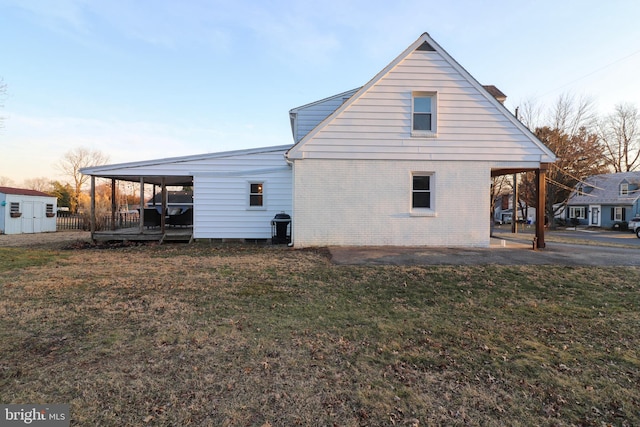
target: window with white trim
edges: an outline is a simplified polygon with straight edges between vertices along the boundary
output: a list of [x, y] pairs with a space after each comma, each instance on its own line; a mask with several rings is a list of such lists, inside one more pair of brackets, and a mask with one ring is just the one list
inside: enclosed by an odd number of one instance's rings
[[436, 94], [427, 92], [414, 92], [412, 95], [412, 121], [411, 136], [435, 136], [436, 132], [437, 115], [436, 114]]
[[581, 219], [586, 219], [586, 214], [585, 216], [586, 211], [585, 207], [569, 207], [569, 219], [574, 219], [572, 218]]
[[412, 212], [417, 213], [426, 213], [433, 212], [434, 207], [433, 190], [434, 178], [432, 173], [414, 172], [412, 175], [411, 204]]
[[625, 196], [628, 195], [629, 191], [629, 184], [627, 183], [621, 183], [620, 186], [620, 194], [621, 196]]
[[624, 221], [625, 219], [624, 211], [624, 207], [615, 207], [611, 210], [613, 211], [612, 220], [617, 221]]
[[264, 182], [249, 182], [249, 208], [259, 209], [264, 207]]

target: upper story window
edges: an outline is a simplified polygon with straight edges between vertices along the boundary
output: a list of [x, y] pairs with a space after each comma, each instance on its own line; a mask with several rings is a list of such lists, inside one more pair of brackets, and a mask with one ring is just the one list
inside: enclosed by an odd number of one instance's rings
[[412, 136], [435, 136], [436, 132], [436, 97], [435, 93], [419, 92], [414, 92], [412, 98]]
[[620, 186], [620, 194], [621, 196], [625, 196], [629, 194], [629, 184], [627, 183], [621, 183]]
[[260, 208], [264, 207], [264, 182], [250, 182], [249, 185], [249, 208]]

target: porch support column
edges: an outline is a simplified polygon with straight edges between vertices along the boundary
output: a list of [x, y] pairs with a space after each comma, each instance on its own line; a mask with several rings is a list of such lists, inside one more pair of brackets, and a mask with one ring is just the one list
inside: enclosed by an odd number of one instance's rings
[[140, 210], [140, 215], [139, 230], [141, 234], [144, 232], [144, 179], [141, 175], [140, 180], [139, 200]]
[[544, 236], [546, 207], [546, 173], [548, 168], [548, 164], [541, 164], [539, 169], [536, 170], [537, 205], [536, 214], [536, 248], [541, 249], [546, 247]]
[[111, 231], [116, 230], [116, 182], [115, 178], [112, 178], [111, 181]]
[[162, 199], [161, 206], [161, 231], [164, 235], [165, 231], [165, 227], [167, 211], [167, 193], [166, 186], [165, 177], [161, 177], [161, 201]]
[[90, 200], [91, 198], [90, 205], [90, 229], [92, 238], [96, 230], [96, 221], [95, 214], [96, 216], [95, 201], [95, 188], [96, 190], [95, 181], [95, 176], [91, 176]]

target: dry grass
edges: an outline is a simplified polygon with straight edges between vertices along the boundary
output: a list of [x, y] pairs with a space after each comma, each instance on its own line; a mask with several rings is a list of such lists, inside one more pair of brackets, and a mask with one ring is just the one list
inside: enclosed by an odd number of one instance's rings
[[98, 249], [52, 250], [0, 248], [0, 403], [71, 403], [72, 425], [272, 426], [315, 425], [357, 426], [480, 425], [640, 425], [640, 270], [633, 268], [506, 267], [498, 266], [450, 267], [365, 267], [333, 266], [323, 251], [291, 251], [284, 248], [195, 244]]

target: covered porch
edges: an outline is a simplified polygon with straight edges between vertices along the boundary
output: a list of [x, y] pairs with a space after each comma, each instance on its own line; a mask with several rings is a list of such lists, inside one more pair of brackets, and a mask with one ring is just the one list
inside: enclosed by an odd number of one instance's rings
[[[92, 172], [88, 169], [87, 174], [91, 175], [90, 204], [90, 225], [91, 237], [94, 242], [123, 241], [153, 241], [161, 243], [170, 242], [193, 242], [193, 205], [188, 210], [188, 216], [186, 212], [170, 215], [168, 208], [167, 187], [193, 187], [193, 176], [185, 175], [168, 175], [164, 176], [150, 175], [129, 175]], [[139, 226], [119, 228], [116, 218], [119, 214], [116, 191], [117, 183], [122, 181], [139, 184]], [[99, 229], [97, 224], [96, 189], [96, 178], [102, 178], [111, 180], [110, 214], [111, 218], [109, 229]], [[151, 196], [154, 204], [146, 207], [146, 194], [145, 189], [152, 185], [152, 195], [156, 194], [159, 188], [161, 196], [159, 205], [155, 205], [155, 198]]]

